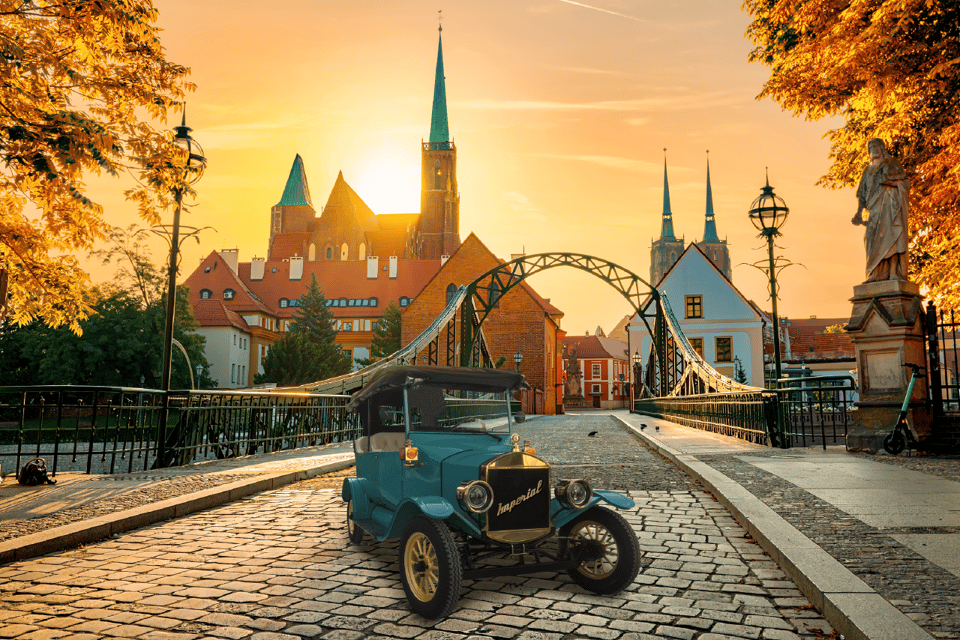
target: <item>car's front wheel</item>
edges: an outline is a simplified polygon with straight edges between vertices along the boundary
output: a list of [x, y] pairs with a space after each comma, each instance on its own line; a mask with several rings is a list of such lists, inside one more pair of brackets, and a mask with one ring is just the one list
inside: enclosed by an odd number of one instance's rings
[[640, 568], [640, 549], [636, 535], [624, 518], [617, 513], [603, 507], [596, 506], [588, 510], [563, 527], [559, 535], [565, 538], [571, 553], [583, 553], [587, 559], [578, 566], [568, 571], [573, 581], [585, 589], [601, 594], [614, 594], [629, 586], [635, 580]]
[[351, 498], [347, 504], [347, 510], [346, 519], [348, 535], [350, 542], [357, 545], [361, 544], [364, 537], [364, 530], [356, 524], [353, 518], [353, 502]]
[[400, 540], [399, 555], [401, 582], [411, 609], [426, 619], [436, 619], [449, 615], [457, 605], [462, 579], [462, 568], [455, 541], [449, 529], [443, 522], [425, 517], [416, 517], [411, 520], [405, 529]]

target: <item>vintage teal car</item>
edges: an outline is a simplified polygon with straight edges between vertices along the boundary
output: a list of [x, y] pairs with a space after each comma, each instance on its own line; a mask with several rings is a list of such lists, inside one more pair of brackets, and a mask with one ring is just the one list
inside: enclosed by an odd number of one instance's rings
[[365, 532], [380, 541], [400, 537], [399, 562], [402, 585], [412, 610], [430, 620], [448, 615], [457, 605], [462, 580], [566, 570], [576, 584], [596, 593], [613, 594], [633, 583], [641, 566], [638, 540], [623, 517], [599, 503], [625, 509], [634, 508], [634, 501], [616, 492], [595, 490], [583, 479], [553, 479], [550, 465], [537, 456], [529, 440], [523, 442], [513, 427], [523, 419], [512, 411], [509, 394], [527, 386], [522, 374], [504, 370], [425, 366], [395, 366], [377, 373], [350, 401], [348, 408], [359, 413], [364, 435], [354, 442], [357, 477], [345, 479], [341, 495], [347, 504], [347, 528], [351, 543], [360, 544]]

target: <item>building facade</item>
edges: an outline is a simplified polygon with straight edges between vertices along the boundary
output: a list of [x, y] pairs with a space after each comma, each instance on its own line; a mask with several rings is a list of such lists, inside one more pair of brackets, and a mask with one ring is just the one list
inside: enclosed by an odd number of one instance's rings
[[[482, 328], [493, 362], [503, 359], [502, 368], [514, 367], [514, 355], [519, 351], [523, 358], [520, 369], [533, 389], [523, 410], [529, 413], [555, 414], [562, 401], [561, 357], [563, 332], [559, 327], [563, 313], [538, 294], [524, 281], [501, 296], [496, 307], [484, 321]], [[450, 295], [461, 286], [470, 284], [479, 276], [502, 263], [472, 232], [402, 313], [402, 343], [407, 344], [426, 329], [446, 306]], [[440, 345], [446, 345], [446, 336], [441, 334]], [[453, 338], [459, 348], [459, 335]]]
[[631, 375], [626, 342], [598, 335], [592, 336], [568, 336], [563, 339], [563, 355], [565, 362], [575, 350], [580, 371], [581, 394], [588, 405], [598, 408], [608, 409], [628, 407]]

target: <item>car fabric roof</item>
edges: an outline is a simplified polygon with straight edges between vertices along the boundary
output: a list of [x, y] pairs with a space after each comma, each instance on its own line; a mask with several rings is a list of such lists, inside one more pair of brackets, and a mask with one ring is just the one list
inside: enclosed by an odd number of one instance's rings
[[355, 394], [347, 405], [347, 409], [352, 411], [357, 409], [361, 403], [379, 393], [404, 387], [424, 385], [448, 387], [479, 392], [490, 392], [513, 391], [530, 388], [523, 375], [515, 371], [498, 369], [458, 367], [424, 366], [394, 366], [377, 372], [363, 388]]

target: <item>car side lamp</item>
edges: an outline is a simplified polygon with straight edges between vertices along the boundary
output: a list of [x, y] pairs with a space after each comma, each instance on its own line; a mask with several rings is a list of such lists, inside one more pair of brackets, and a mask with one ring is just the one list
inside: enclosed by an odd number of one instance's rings
[[404, 463], [404, 467], [413, 467], [418, 462], [419, 456], [418, 448], [414, 447], [411, 439], [407, 438], [405, 441], [404, 447], [400, 450], [400, 456]]

